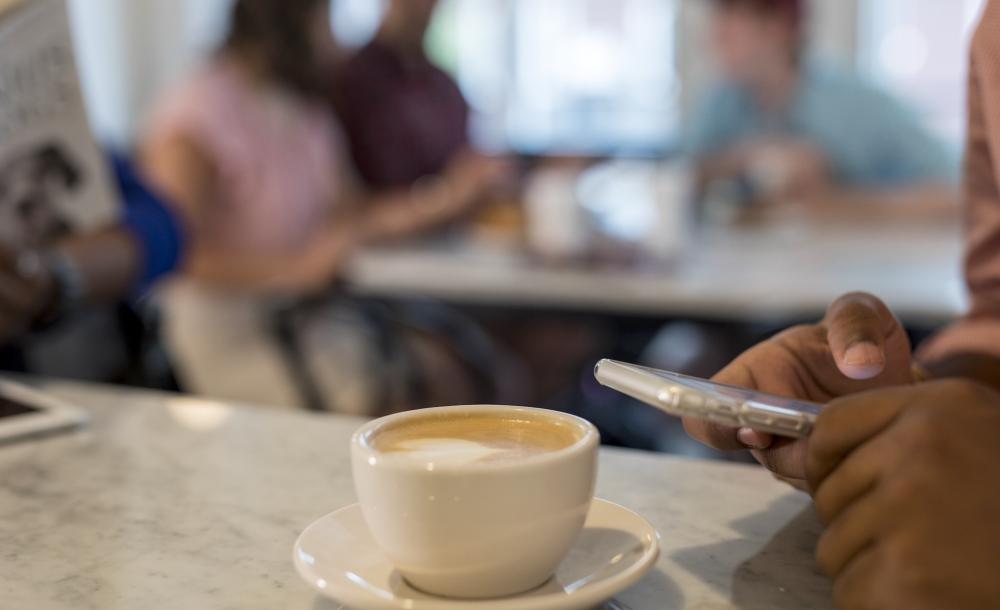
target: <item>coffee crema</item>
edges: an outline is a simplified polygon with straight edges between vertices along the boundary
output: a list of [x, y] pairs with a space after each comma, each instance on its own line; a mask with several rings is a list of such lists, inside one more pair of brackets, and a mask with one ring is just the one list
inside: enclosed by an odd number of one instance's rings
[[571, 424], [543, 416], [481, 413], [472, 412], [452, 415], [435, 415], [398, 422], [373, 434], [368, 442], [377, 452], [411, 456], [416, 460], [455, 463], [521, 460], [570, 447], [584, 436], [585, 430]]

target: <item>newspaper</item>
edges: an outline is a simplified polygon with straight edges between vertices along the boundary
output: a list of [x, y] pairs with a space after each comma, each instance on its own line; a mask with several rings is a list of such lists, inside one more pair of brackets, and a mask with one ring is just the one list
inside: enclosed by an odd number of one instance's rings
[[42, 247], [70, 233], [88, 231], [113, 222], [118, 215], [119, 208], [110, 179], [109, 167], [90, 130], [77, 69], [66, 0], [0, 0], [0, 246], [14, 250]]

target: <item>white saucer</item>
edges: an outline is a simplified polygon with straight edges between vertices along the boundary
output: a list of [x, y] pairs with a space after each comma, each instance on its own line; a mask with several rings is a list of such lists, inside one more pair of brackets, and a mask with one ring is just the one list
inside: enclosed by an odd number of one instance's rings
[[658, 534], [646, 520], [621, 506], [595, 498], [578, 542], [560, 566], [554, 578], [540, 588], [517, 596], [488, 600], [455, 600], [431, 596], [409, 587], [375, 544], [363, 518], [359, 504], [349, 506], [321, 518], [309, 526], [295, 542], [293, 557], [298, 574], [322, 594], [360, 610], [589, 610], [636, 583], [655, 563], [659, 553]]

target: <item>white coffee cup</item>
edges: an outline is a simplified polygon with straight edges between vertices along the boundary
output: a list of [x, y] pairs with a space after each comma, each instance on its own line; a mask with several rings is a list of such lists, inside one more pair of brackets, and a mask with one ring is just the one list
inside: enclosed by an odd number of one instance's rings
[[[430, 594], [458, 598], [491, 598], [518, 594], [540, 586], [550, 578], [573, 545], [582, 528], [593, 497], [600, 435], [591, 423], [571, 415], [538, 409], [484, 405], [434, 408], [397, 414], [367, 423], [352, 438], [352, 464], [355, 487], [367, 525], [381, 549], [411, 585]], [[423, 426], [460, 417], [494, 417], [504, 421], [525, 421], [527, 425], [554, 426], [574, 436], [566, 447], [508, 459], [455, 459], [452, 454], [390, 452], [378, 447], [380, 435], [418, 425]]]

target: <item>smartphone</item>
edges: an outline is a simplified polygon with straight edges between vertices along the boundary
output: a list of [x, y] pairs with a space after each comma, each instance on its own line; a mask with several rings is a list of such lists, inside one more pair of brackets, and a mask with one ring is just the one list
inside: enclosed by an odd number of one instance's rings
[[17, 383], [0, 379], [0, 445], [44, 435], [73, 429], [86, 423], [87, 417], [84, 412], [45, 393]]
[[822, 408], [821, 404], [777, 396], [666, 371], [604, 359], [595, 366], [595, 377], [603, 385], [678, 417], [693, 417], [736, 428], [746, 427], [790, 438], [805, 438], [811, 431], [815, 420]]

